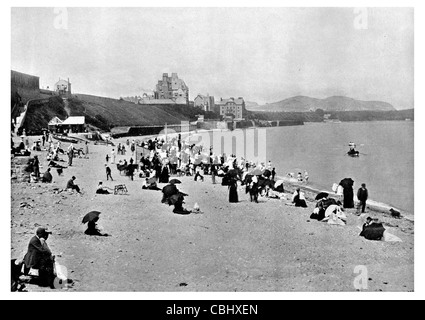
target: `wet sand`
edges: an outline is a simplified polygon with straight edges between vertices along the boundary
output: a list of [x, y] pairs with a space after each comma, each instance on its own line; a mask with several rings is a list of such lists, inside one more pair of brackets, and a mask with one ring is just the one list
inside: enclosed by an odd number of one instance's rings
[[[369, 241], [359, 236], [362, 220], [354, 214], [355, 210], [346, 210], [348, 221], [346, 226], [329, 225], [309, 218], [315, 206], [314, 193], [306, 190], [308, 208], [296, 208], [288, 204], [295, 187], [285, 181], [286, 200], [259, 198], [259, 204], [251, 203], [244, 187], [239, 188], [239, 204], [228, 203], [228, 188], [220, 185], [221, 177], [214, 186], [209, 175], [203, 181], [194, 182], [192, 177], [178, 177], [183, 182], [177, 187], [189, 195], [185, 200], [188, 210], [198, 203], [203, 213], [178, 216], [172, 212], [173, 207], [161, 203], [162, 192], [141, 189], [142, 179], [135, 175], [134, 182], [118, 172], [115, 165], [110, 165], [114, 182], [106, 181], [105, 157], [113, 147], [89, 144], [89, 159], [74, 158], [73, 166], [65, 169], [62, 177], [53, 169], [53, 184], [12, 183], [11, 212], [11, 258], [22, 258], [38, 225], [48, 226], [53, 232], [48, 242], [59, 263], [67, 268], [69, 278], [75, 280], [74, 286], [65, 290], [75, 292], [98, 291], [119, 292], [126, 291], [149, 292], [276, 292], [358, 291], [354, 283], [359, 274], [354, 271], [357, 266], [367, 266], [367, 287], [362, 291], [414, 291], [414, 223], [406, 219], [395, 219], [384, 213], [368, 209], [368, 214], [383, 221], [387, 230], [400, 238], [404, 242]], [[93, 209], [102, 212], [98, 224], [110, 237], [93, 237], [84, 234], [85, 226], [81, 222], [84, 215]], [[108, 187], [124, 183], [129, 191], [126, 195], [96, 195], [95, 190], [99, 179]], [[66, 191], [55, 194], [55, 188], [63, 189], [72, 175], [77, 177], [75, 182], [84, 190], [82, 195]], [[47, 169], [46, 152], [32, 152], [39, 155], [42, 173]], [[54, 291], [33, 285], [27, 285], [28, 291]], [[131, 159], [128, 154], [117, 159]], [[29, 206], [20, 207], [25, 201]]]

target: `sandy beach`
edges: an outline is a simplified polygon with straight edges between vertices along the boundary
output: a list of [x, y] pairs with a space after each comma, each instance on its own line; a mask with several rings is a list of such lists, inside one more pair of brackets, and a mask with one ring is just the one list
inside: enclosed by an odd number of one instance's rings
[[[367, 215], [379, 218], [390, 233], [400, 238], [403, 242], [369, 241], [359, 235], [363, 220], [355, 214], [355, 209], [347, 209], [347, 226], [337, 226], [309, 219], [315, 205], [315, 193], [306, 189], [308, 208], [297, 208], [289, 204], [295, 186], [285, 181], [286, 199], [259, 198], [259, 204], [251, 203], [243, 185], [238, 189], [240, 203], [228, 203], [228, 189], [220, 184], [222, 178], [217, 178], [217, 184], [212, 184], [210, 176], [205, 176], [205, 181], [193, 181], [193, 177], [178, 177], [182, 182], [177, 188], [190, 195], [185, 199], [185, 207], [191, 209], [198, 202], [202, 213], [178, 216], [172, 212], [173, 207], [161, 203], [162, 192], [141, 189], [142, 179], [136, 175], [133, 181], [118, 172], [115, 164], [110, 164], [114, 181], [106, 181], [105, 156], [111, 152], [111, 146], [89, 144], [89, 159], [75, 158], [72, 167], [65, 169], [62, 177], [52, 168], [53, 184], [11, 182], [11, 258], [23, 259], [30, 239], [39, 225], [48, 226], [53, 232], [48, 242], [59, 263], [67, 268], [68, 277], [76, 281], [72, 287], [57, 291], [85, 292], [89, 291], [186, 292], [273, 292], [360, 291], [354, 284], [358, 275], [355, 270], [359, 265], [367, 268], [367, 287], [361, 291], [410, 292], [414, 290], [414, 222], [407, 219], [396, 219], [376, 208], [367, 208]], [[91, 210], [101, 211], [99, 225], [110, 237], [88, 236], [84, 234], [85, 226], [81, 221], [84, 215]], [[108, 188], [124, 183], [129, 191], [124, 195], [95, 195], [96, 185], [101, 179]], [[58, 193], [56, 189], [63, 189], [71, 176], [76, 176], [76, 183], [82, 188], [83, 194], [66, 191]], [[47, 168], [46, 151], [31, 153], [39, 156], [43, 173]], [[27, 283], [27, 291], [54, 291]], [[118, 155], [117, 160], [131, 158], [128, 152], [126, 156]], [[127, 139], [117, 139], [114, 143], [123, 142]], [[63, 143], [65, 149], [69, 144]]]

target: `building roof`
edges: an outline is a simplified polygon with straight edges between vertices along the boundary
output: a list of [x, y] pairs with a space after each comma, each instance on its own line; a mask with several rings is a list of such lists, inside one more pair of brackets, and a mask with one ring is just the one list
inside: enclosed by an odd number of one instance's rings
[[68, 84], [68, 80], [63, 79], [59, 79], [55, 84], [55, 85], [60, 84]]
[[56, 116], [50, 120], [48, 124], [48, 125], [52, 125], [61, 124], [63, 121], [57, 117]]
[[218, 105], [224, 105], [230, 102], [234, 103], [238, 105], [240, 105], [244, 103], [244, 102], [243, 98], [233, 99], [235, 98], [231, 98], [227, 99], [223, 99], [218, 101], [215, 101], [215, 104]]
[[198, 94], [195, 98], [195, 99], [199, 97], [200, 98], [204, 100], [206, 100], [208, 97], [204, 95], [200, 94]]
[[85, 116], [72, 116], [70, 117], [69, 117], [62, 122], [62, 125], [80, 125], [85, 124]]

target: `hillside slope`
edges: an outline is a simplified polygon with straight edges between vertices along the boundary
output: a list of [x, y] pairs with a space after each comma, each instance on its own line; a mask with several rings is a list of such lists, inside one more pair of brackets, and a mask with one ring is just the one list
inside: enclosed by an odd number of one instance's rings
[[198, 114], [204, 114], [206, 118], [217, 118], [219, 116], [211, 112], [204, 112], [202, 109], [185, 106], [171, 105], [139, 105], [126, 101], [96, 96], [80, 94], [76, 94], [68, 99], [66, 103], [59, 97], [53, 97], [49, 99], [49, 103], [42, 104], [29, 108], [24, 126], [27, 132], [39, 132], [42, 128], [46, 128], [49, 121], [55, 116], [63, 120], [68, 117], [67, 110], [69, 110], [69, 116], [85, 116], [86, 123], [104, 130], [109, 131], [112, 127], [125, 126], [151, 126], [169, 124], [179, 124], [183, 121], [192, 121], [196, 120]]
[[252, 111], [261, 111], [284, 112], [304, 112], [313, 111], [319, 109], [330, 112], [331, 111], [392, 111], [396, 110], [391, 104], [379, 101], [362, 101], [346, 97], [339, 96], [335, 96], [324, 99], [320, 99], [303, 96], [297, 96], [280, 101], [260, 106], [253, 106], [249, 109]]

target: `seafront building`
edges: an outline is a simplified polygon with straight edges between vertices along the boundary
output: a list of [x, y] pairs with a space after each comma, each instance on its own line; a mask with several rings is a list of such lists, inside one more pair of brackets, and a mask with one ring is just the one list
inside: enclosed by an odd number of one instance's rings
[[240, 97], [236, 99], [232, 97], [228, 99], [219, 98], [221, 99], [215, 103], [216, 112], [219, 112], [220, 116], [225, 117], [230, 115], [234, 116], [234, 120], [242, 120], [243, 118], [245, 107], [245, 103], [244, 98]]
[[155, 103], [165, 103], [182, 104], [189, 105], [189, 89], [183, 80], [178, 78], [177, 73], [172, 73], [171, 77], [168, 76], [168, 73], [163, 73], [162, 80], [159, 80], [154, 91], [154, 99]]
[[214, 96], [209, 96], [209, 94], [206, 95], [206, 96], [199, 94], [195, 97], [194, 102], [194, 107], [198, 107], [205, 111], [213, 111], [215, 108]]

